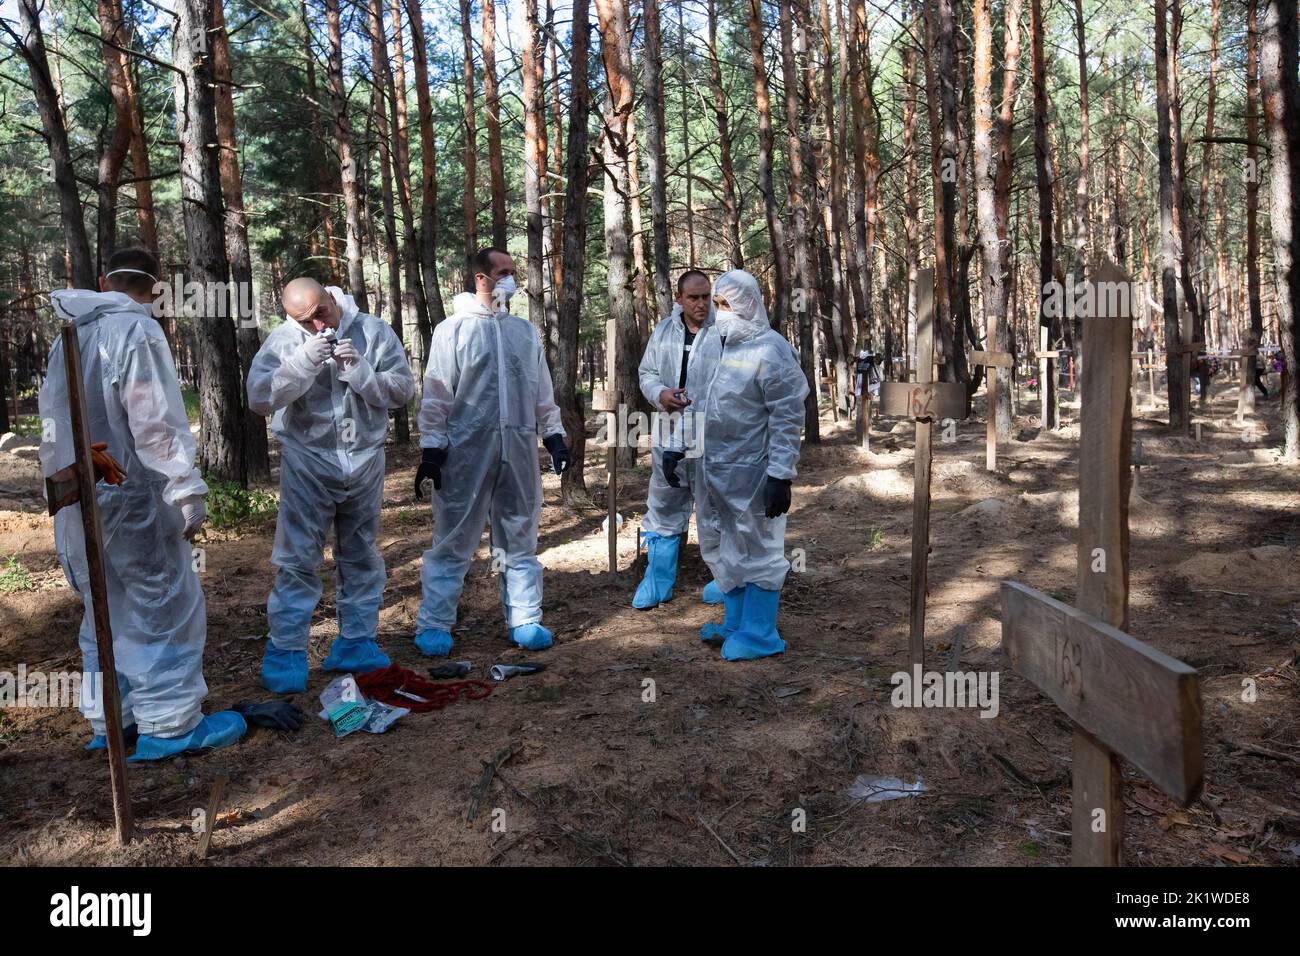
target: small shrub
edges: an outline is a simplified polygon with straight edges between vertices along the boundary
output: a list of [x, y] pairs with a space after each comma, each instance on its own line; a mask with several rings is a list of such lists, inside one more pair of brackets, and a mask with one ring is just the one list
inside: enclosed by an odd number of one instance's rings
[[278, 512], [278, 502], [275, 496], [265, 491], [245, 489], [235, 482], [209, 481], [209, 492], [206, 503], [209, 523], [216, 530], [222, 531], [231, 530], [245, 524], [263, 522]]
[[29, 572], [19, 563], [17, 553], [7, 556], [4, 567], [0, 572], [0, 594], [8, 594], [35, 589], [35, 583]]

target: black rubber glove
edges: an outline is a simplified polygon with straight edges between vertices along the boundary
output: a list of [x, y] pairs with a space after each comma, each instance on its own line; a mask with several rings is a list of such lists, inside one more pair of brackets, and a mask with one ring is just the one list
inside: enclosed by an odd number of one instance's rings
[[232, 710], [242, 715], [247, 722], [260, 727], [289, 731], [297, 731], [305, 717], [304, 712], [296, 705], [282, 700], [263, 703], [239, 703], [232, 706]]
[[563, 434], [558, 433], [545, 438], [543, 442], [544, 446], [551, 457], [554, 473], [560, 475], [571, 466], [571, 456], [565, 443]]
[[666, 481], [672, 488], [681, 488], [681, 481], [676, 471], [678, 464], [685, 458], [685, 453], [677, 451], [665, 451], [662, 456], [663, 473]]
[[765, 497], [765, 514], [768, 519], [773, 519], [787, 513], [791, 504], [791, 481], [787, 479], [780, 479], [768, 476], [766, 480]]
[[424, 481], [433, 480], [435, 490], [442, 490], [441, 468], [446, 460], [448, 452], [446, 448], [423, 448], [421, 463], [417, 471], [415, 482], [415, 496], [417, 500], [423, 500], [422, 488]]

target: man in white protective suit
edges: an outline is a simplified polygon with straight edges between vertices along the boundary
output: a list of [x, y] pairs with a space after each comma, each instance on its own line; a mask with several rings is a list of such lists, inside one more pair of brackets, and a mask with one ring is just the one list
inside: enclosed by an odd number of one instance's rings
[[453, 315], [434, 328], [418, 420], [423, 459], [416, 475], [415, 494], [420, 499], [424, 482], [434, 482], [432, 547], [423, 554], [422, 591], [415, 642], [424, 655], [439, 656], [450, 653], [458, 604], [466, 576], [485, 524], [489, 524], [494, 565], [500, 564], [500, 596], [511, 639], [524, 649], [543, 649], [552, 645], [552, 633], [542, 625], [543, 569], [536, 555], [542, 495], [537, 445], [539, 434], [558, 475], [571, 463], [543, 344], [533, 324], [508, 313], [508, 302], [516, 287], [514, 259], [502, 249], [484, 248], [470, 258], [467, 281], [474, 291], [456, 295]]
[[288, 319], [267, 337], [249, 369], [248, 406], [259, 415], [275, 414], [271, 428], [281, 443], [280, 503], [272, 561], [278, 572], [267, 605], [269, 637], [263, 660], [262, 682], [271, 692], [292, 693], [306, 691], [311, 618], [324, 590], [318, 571], [328, 533], [334, 530], [339, 634], [321, 668], [358, 674], [390, 666], [390, 661], [377, 645], [376, 632], [386, 578], [384, 561], [376, 545], [385, 476], [385, 449], [390, 411], [404, 406], [415, 394], [415, 381], [400, 340], [387, 323], [359, 310], [353, 298], [336, 287], [325, 288], [311, 278], [298, 278], [285, 285], [282, 302]]
[[[640, 388], [647, 401], [656, 409], [651, 475], [642, 534], [647, 550], [647, 568], [633, 598], [633, 608], [648, 609], [672, 599], [682, 538], [687, 534], [693, 505], [692, 480], [695, 465], [696, 407], [703, 407], [703, 390], [712, 377], [720, 348], [714, 322], [709, 278], [694, 268], [679, 275], [674, 309], [654, 328], [639, 367]], [[702, 594], [705, 603], [722, 603], [722, 595], [715, 581], [708, 583]]]
[[786, 647], [776, 627], [780, 593], [790, 566], [784, 552], [786, 515], [791, 503], [791, 481], [796, 475], [808, 385], [791, 345], [770, 326], [757, 281], [748, 272], [734, 270], [719, 277], [713, 287], [717, 331], [723, 347], [704, 398], [703, 453], [695, 468], [695, 497], [700, 514], [712, 519], [697, 521], [702, 554], [724, 596], [724, 623], [704, 625], [700, 635], [707, 643], [720, 643], [722, 656], [728, 660], [754, 659], [782, 653]]
[[[229, 745], [242, 737], [247, 729], [243, 716], [230, 710], [204, 716], [201, 707], [208, 691], [201, 668], [206, 635], [206, 609], [190, 543], [205, 521], [206, 484], [195, 464], [196, 448], [167, 340], [152, 311], [160, 268], [154, 256], [144, 249], [121, 249], [110, 257], [98, 291], [62, 290], [50, 293], [56, 316], [76, 323], [83, 372], [82, 387], [97, 465], [111, 455], [108, 471], [97, 471], [96, 498], [101, 522], [108, 604], [125, 739], [136, 744], [131, 761], [158, 760], [188, 751], [205, 751]], [[60, 338], [50, 352], [47, 377], [38, 395], [43, 437], [39, 453], [45, 478], [70, 478], [75, 456], [63, 346]], [[86, 605], [79, 635], [85, 674], [99, 675], [98, 653], [80, 504], [61, 508], [54, 517], [56, 549], [68, 581]], [[107, 749], [102, 695], [95, 680], [83, 684], [82, 709], [95, 734], [87, 750]]]

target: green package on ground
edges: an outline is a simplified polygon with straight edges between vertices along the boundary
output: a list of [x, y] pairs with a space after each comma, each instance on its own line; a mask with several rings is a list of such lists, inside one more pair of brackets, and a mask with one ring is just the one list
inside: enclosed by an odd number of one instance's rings
[[337, 737], [342, 737], [362, 727], [367, 721], [369, 714], [369, 710], [366, 705], [355, 701], [340, 701], [327, 715], [333, 725]]

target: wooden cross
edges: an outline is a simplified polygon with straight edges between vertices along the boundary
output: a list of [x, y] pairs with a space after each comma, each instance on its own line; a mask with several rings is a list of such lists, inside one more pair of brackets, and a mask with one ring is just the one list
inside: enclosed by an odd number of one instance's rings
[[[133, 838], [134, 821], [126, 780], [126, 766], [119, 687], [117, 677], [108, 604], [102, 532], [95, 490], [96, 479], [93, 465], [89, 421], [84, 399], [80, 346], [75, 321], [62, 326], [61, 334], [73, 444], [76, 456], [74, 463], [47, 479], [46, 488], [50, 516], [73, 503], [80, 503], [98, 660], [101, 699], [106, 727], [106, 736], [115, 824], [119, 843], [126, 844]], [[56, 422], [55, 427], [65, 427], [63, 422]]]
[[[997, 435], [996, 416], [999, 386], [999, 368], [1011, 369], [1015, 361], [1011, 353], [994, 351], [973, 351], [967, 356], [971, 364], [984, 366], [986, 370], [986, 389], [988, 409], [986, 428], [986, 471], [995, 472], [997, 467]], [[988, 335], [991, 341], [996, 333], [996, 319], [990, 315], [990, 328]]]
[[911, 418], [915, 423], [914, 492], [910, 581], [909, 634], [909, 655], [912, 666], [924, 666], [925, 599], [927, 590], [932, 432], [935, 419], [964, 419], [967, 415], [967, 400], [965, 383], [933, 382], [933, 306], [934, 270], [928, 269], [918, 272], [916, 342], [916, 382], [886, 382], [881, 385], [881, 415]]
[[1049, 396], [1050, 392], [1048, 382], [1053, 379], [1056, 373], [1055, 368], [1055, 361], [1062, 353], [1058, 350], [1052, 350], [1048, 348], [1049, 342], [1049, 328], [1040, 325], [1040, 349], [1032, 354], [1039, 362], [1040, 424], [1043, 429], [1048, 429], [1050, 420]]
[[[1122, 854], [1124, 807], [1119, 757], [1129, 760], [1164, 792], [1186, 806], [1199, 795], [1203, 783], [1200, 698], [1196, 670], [1125, 633], [1128, 621], [1128, 506], [1131, 411], [1128, 405], [1132, 317], [1103, 315], [1085, 319], [1080, 442], [1080, 481], [1077, 609], [1011, 580], [1002, 584], [1002, 647], [1013, 668], [1045, 693], [1073, 721], [1072, 858], [1073, 865], [1120, 865]], [[1103, 261], [1093, 273], [1094, 281], [1129, 281], [1115, 265]]]

